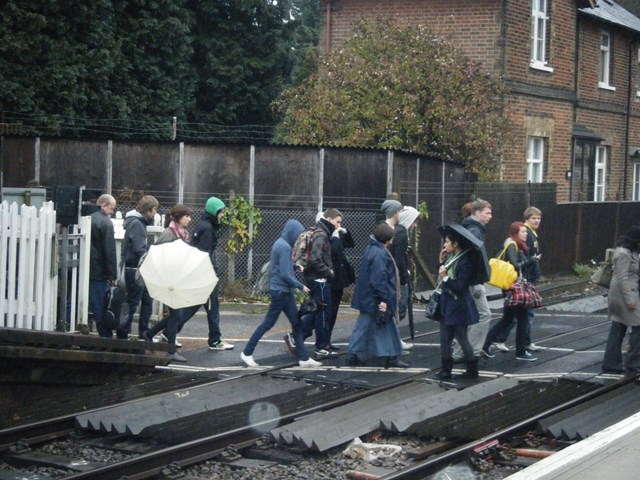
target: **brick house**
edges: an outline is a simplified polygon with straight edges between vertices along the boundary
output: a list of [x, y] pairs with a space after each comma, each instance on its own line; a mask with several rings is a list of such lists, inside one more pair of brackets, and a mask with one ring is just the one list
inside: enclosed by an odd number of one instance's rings
[[354, 21], [360, 18], [391, 18], [404, 23], [429, 25], [434, 34], [445, 37], [464, 53], [504, 79], [509, 89], [505, 104], [512, 128], [511, 141], [501, 160], [501, 180], [508, 182], [549, 182], [557, 184], [558, 201], [640, 200], [640, 19], [610, 0], [323, 0], [323, 14], [320, 49], [323, 53], [339, 46], [351, 34]]

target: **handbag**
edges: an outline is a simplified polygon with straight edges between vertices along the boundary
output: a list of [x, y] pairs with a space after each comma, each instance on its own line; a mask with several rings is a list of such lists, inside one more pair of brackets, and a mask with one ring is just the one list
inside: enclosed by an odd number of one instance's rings
[[499, 255], [495, 258], [491, 258], [489, 262], [491, 269], [491, 275], [488, 283], [503, 290], [508, 290], [516, 282], [518, 275], [513, 265], [509, 262], [503, 260], [507, 248], [511, 243], [510, 241], [503, 249]]
[[382, 326], [389, 322], [393, 319], [393, 312], [392, 312], [388, 309], [383, 312], [378, 309], [376, 309], [374, 316], [375, 323], [379, 326]]
[[504, 307], [513, 307], [536, 308], [541, 307], [543, 302], [542, 298], [534, 285], [521, 276], [512, 284], [507, 293], [504, 302]]
[[442, 319], [440, 304], [441, 293], [437, 288], [429, 298], [425, 311], [425, 315], [428, 319], [440, 322]]
[[590, 278], [592, 282], [605, 288], [609, 288], [613, 273], [612, 270], [612, 263], [606, 261], [600, 263]]
[[[442, 316], [440, 304], [441, 296], [441, 292], [440, 288], [442, 281], [440, 280], [429, 298], [425, 311], [425, 315], [428, 319], [440, 322], [442, 320]], [[444, 265], [445, 268], [447, 268], [463, 255], [470, 250], [466, 250], [457, 255]]]

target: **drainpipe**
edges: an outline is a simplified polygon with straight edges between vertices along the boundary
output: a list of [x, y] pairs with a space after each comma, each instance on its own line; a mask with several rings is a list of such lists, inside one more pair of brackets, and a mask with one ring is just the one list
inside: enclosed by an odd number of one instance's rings
[[329, 55], [330, 45], [331, 21], [331, 11], [332, 1], [330, 0], [325, 1], [326, 9], [325, 42], [325, 55]]
[[629, 155], [630, 119], [631, 115], [632, 75], [632, 57], [633, 59], [632, 50], [635, 42], [630, 42], [628, 56], [628, 86], [627, 97], [626, 114], [625, 137], [624, 160], [622, 201], [626, 201], [627, 197], [628, 163]]

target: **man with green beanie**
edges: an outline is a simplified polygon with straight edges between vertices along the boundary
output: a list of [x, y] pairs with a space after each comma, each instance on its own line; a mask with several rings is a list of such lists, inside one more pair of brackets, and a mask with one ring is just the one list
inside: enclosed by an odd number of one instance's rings
[[[218, 231], [220, 227], [220, 221], [224, 213], [225, 205], [223, 201], [216, 197], [210, 197], [207, 201], [205, 207], [205, 213], [197, 226], [192, 240], [192, 244], [199, 249], [209, 253], [215, 272], [219, 271], [216, 264], [215, 251], [218, 240]], [[221, 338], [219, 304], [219, 283], [214, 289], [208, 301], [204, 306], [207, 314], [208, 328], [209, 329], [208, 340], [209, 349], [214, 350], [229, 350], [234, 348], [234, 345], [226, 342]], [[182, 317], [178, 327], [179, 332], [184, 325], [199, 309], [200, 305], [186, 307], [181, 313]]]

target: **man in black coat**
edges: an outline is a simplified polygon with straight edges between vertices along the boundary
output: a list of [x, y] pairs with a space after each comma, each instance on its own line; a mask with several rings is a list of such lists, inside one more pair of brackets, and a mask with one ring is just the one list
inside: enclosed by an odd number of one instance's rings
[[101, 337], [112, 338], [113, 333], [112, 329], [106, 327], [103, 323], [103, 311], [105, 298], [109, 284], [117, 280], [117, 267], [116, 248], [113, 223], [110, 218], [116, 206], [116, 201], [114, 197], [108, 194], [103, 194], [97, 200], [98, 210], [91, 215], [91, 240], [89, 286], [89, 303], [95, 319], [97, 331]]
[[[491, 318], [491, 313], [486, 296], [486, 290], [484, 284], [478, 284], [470, 287], [473, 299], [479, 314], [479, 323], [469, 326], [467, 332], [469, 341], [473, 347], [476, 356], [494, 356], [489, 352], [483, 352], [482, 348], [490, 326]], [[484, 249], [485, 235], [485, 226], [492, 220], [492, 207], [490, 203], [479, 198], [473, 202], [471, 215], [465, 218], [461, 223], [468, 230], [483, 243]], [[458, 362], [463, 361], [463, 355], [460, 346], [456, 344], [454, 350], [454, 362]]]
[[145, 195], [139, 201], [136, 209], [127, 212], [123, 225], [125, 232], [121, 255], [125, 270], [125, 280], [127, 293], [128, 313], [126, 324], [116, 332], [118, 339], [127, 339], [130, 332], [135, 312], [140, 304], [140, 312], [138, 322], [138, 335], [140, 339], [149, 328], [149, 322], [152, 312], [153, 300], [145, 287], [139, 285], [136, 280], [136, 274], [140, 260], [148, 250], [147, 226], [151, 226], [160, 203], [155, 197], [150, 195]]

